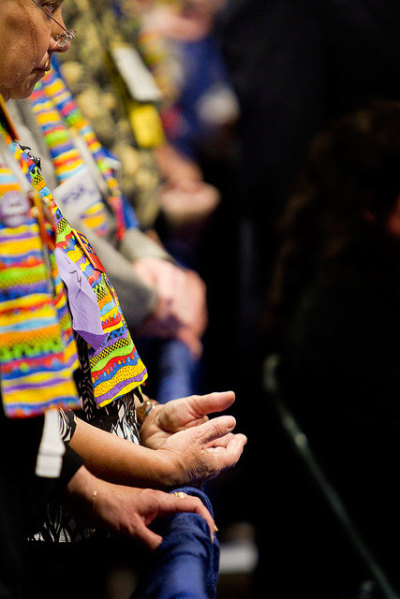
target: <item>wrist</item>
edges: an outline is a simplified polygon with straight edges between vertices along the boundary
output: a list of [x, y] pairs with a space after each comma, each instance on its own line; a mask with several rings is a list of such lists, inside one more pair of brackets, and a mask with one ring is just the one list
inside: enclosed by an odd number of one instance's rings
[[137, 421], [140, 428], [148, 416], [153, 409], [158, 403], [156, 400], [147, 398], [140, 403], [136, 404], [136, 413]]
[[64, 495], [64, 503], [77, 515], [84, 518], [88, 523], [94, 520], [94, 505], [98, 492], [99, 484], [102, 483], [83, 466], [76, 472], [76, 473], [67, 485], [65, 494]]
[[180, 455], [168, 449], [161, 448], [153, 451], [157, 456], [159, 466], [158, 471], [160, 474], [163, 488], [171, 488], [179, 486], [187, 482], [188, 477], [185, 475], [186, 471]]

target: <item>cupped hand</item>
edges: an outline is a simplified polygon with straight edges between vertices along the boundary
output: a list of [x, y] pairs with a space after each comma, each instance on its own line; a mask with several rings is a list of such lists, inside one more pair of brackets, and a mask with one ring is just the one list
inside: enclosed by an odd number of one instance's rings
[[172, 480], [174, 485], [182, 485], [186, 484], [197, 485], [202, 485], [208, 480], [216, 477], [223, 471], [233, 467], [240, 458], [247, 440], [244, 434], [232, 434], [237, 422], [232, 416], [219, 416], [196, 426], [190, 427], [165, 437], [164, 441], [158, 446], [158, 452], [166, 454], [173, 464]]
[[203, 395], [194, 395], [170, 401], [165, 404], [160, 404], [155, 407], [146, 418], [141, 427], [141, 443], [149, 448], [156, 449], [162, 445], [170, 435], [187, 428], [193, 427], [204, 423], [208, 421], [208, 415], [211, 414], [224, 411], [233, 405], [235, 399], [235, 395], [233, 391], [227, 391], [223, 392], [215, 392]]

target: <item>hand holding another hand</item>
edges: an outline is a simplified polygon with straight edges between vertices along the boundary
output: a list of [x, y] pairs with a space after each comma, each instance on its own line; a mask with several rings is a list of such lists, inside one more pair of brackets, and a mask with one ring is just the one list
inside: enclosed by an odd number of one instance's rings
[[200, 355], [202, 347], [200, 339], [206, 329], [207, 323], [206, 288], [204, 283], [195, 271], [179, 267], [163, 259], [152, 257], [144, 257], [135, 261], [132, 265], [135, 271], [145, 283], [155, 288], [158, 299], [156, 307], [150, 318], [137, 329], [137, 334], [168, 338], [174, 338], [179, 339], [188, 346], [195, 358]]

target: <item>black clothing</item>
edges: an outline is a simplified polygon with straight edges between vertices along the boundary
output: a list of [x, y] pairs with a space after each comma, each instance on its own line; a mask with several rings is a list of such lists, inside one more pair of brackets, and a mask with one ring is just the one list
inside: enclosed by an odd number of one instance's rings
[[240, 138], [242, 147], [240, 173], [245, 182], [243, 192], [247, 198], [242, 210], [255, 216], [272, 214], [267, 207], [272, 204], [272, 213], [280, 212], [303, 158], [305, 150], [314, 134], [333, 118], [356, 109], [371, 98], [400, 99], [400, 87], [398, 29], [400, 22], [400, 4], [394, 0], [284, 0], [249, 0], [229, 3], [219, 22], [220, 37], [225, 60], [241, 106]]
[[[287, 332], [281, 353], [280, 384], [284, 400], [288, 403], [308, 438], [311, 446], [326, 475], [341, 497], [358, 531], [398, 592], [400, 588], [399, 562], [400, 496], [397, 474], [400, 451], [400, 270], [400, 253], [397, 241], [388, 240], [388, 245], [376, 246], [371, 238], [366, 237], [362, 245], [346, 253], [345, 260], [337, 259], [332, 267], [316, 274], [310, 284], [294, 300], [294, 313], [287, 326]], [[294, 522], [293, 533], [306, 530], [313, 545], [305, 550], [298, 562], [319, 564], [318, 579], [304, 583], [310, 585], [307, 596], [327, 596], [323, 583], [339, 591], [354, 589], [370, 575], [362, 565], [340, 527], [304, 474], [299, 474], [299, 464], [293, 462], [292, 469], [286, 473], [301, 485], [302, 479], [309, 491], [294, 508], [297, 518], [302, 517], [303, 522]], [[297, 503], [298, 496], [292, 496], [291, 500]]]
[[[252, 509], [253, 496], [243, 514], [253, 513], [256, 527], [264, 530], [265, 543], [273, 554], [262, 560], [262, 575], [270, 563], [271, 575], [296, 591], [296, 575], [288, 576], [294, 565], [303, 580], [309, 580], [302, 543], [293, 548], [294, 533], [287, 524], [286, 533], [279, 529], [289, 515], [292, 522], [297, 523], [291, 506], [303, 494], [304, 478], [297, 475], [299, 464], [295, 466], [279, 425], [262, 394], [262, 377], [254, 369], [264, 358], [263, 351], [270, 338], [259, 339], [257, 318], [263, 306], [278, 243], [275, 224], [282, 212], [303, 162], [308, 145], [313, 136], [335, 118], [352, 111], [376, 97], [400, 100], [400, 46], [398, 39], [400, 3], [395, 0], [230, 0], [219, 18], [218, 32], [226, 64], [240, 104], [241, 114], [238, 132], [240, 150], [236, 170], [236, 197], [238, 232], [234, 245], [238, 255], [234, 278], [238, 301], [234, 320], [239, 342], [231, 346], [245, 355], [235, 387], [246, 417], [248, 397], [254, 398], [263, 415], [252, 419], [246, 431], [252, 441], [245, 452], [250, 464], [258, 464], [261, 450], [268, 464], [265, 476], [272, 490], [258, 514]], [[258, 471], [249, 467], [242, 486], [251, 485]], [[253, 441], [258, 438], [266, 439], [267, 449]], [[304, 492], [304, 504], [310, 503], [310, 493]], [[274, 542], [280, 544], [281, 552], [274, 551]], [[271, 521], [276, 533], [271, 539]], [[250, 394], [248, 387], [249, 381], [253, 381]], [[299, 534], [306, 534], [306, 524]], [[272, 496], [282, 491], [275, 501]], [[296, 515], [303, 517], [300, 508]]]
[[[47, 503], [51, 496], [66, 485], [73, 475], [82, 464], [82, 459], [68, 447], [64, 457], [62, 473], [60, 479], [40, 478], [35, 475], [36, 460], [43, 429], [43, 417], [23, 419], [9, 419], [5, 417], [0, 400], [0, 453], [2, 457], [0, 467], [0, 599], [20, 599], [23, 595], [22, 585], [26, 582], [24, 564], [26, 537], [38, 528], [44, 517]], [[47, 565], [43, 564], [43, 576]]]
[[[310, 142], [314, 135], [336, 118], [353, 111], [375, 98], [400, 100], [400, 45], [397, 40], [400, 21], [400, 3], [395, 0], [230, 0], [218, 23], [219, 38], [230, 77], [239, 101], [241, 113], [238, 130], [239, 153], [236, 168], [238, 218], [240, 222], [248, 221], [246, 232], [239, 231], [239, 252], [241, 257], [247, 256], [247, 263], [237, 265], [240, 273], [245, 267], [250, 283], [246, 281], [238, 296], [259, 297], [263, 303], [265, 290], [269, 282], [277, 244], [276, 225], [294, 185]], [[239, 317], [245, 319], [252, 302], [248, 298]], [[242, 330], [250, 329], [248, 320]]]

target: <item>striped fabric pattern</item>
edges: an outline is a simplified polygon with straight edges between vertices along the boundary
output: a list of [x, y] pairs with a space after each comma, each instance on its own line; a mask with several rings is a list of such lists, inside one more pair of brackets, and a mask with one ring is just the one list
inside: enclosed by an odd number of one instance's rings
[[40, 85], [35, 88], [32, 97], [32, 103], [35, 115], [49, 150], [53, 163], [56, 176], [60, 183], [84, 169], [84, 163], [80, 156], [79, 152], [72, 142], [68, 131], [61, 120], [57, 109], [51, 99], [46, 94]]
[[65, 122], [71, 130], [77, 132], [83, 139], [97, 166], [108, 191], [107, 195], [107, 199], [116, 217], [117, 223], [117, 235], [121, 240], [126, 230], [126, 226], [123, 207], [122, 193], [117, 180], [112, 169], [110, 166], [103, 148], [90, 125], [83, 116], [74, 98], [61, 75], [53, 68], [46, 75], [42, 81], [38, 84], [41, 88], [53, 102]]
[[[13, 418], [30, 417], [38, 415], [48, 409], [58, 407], [79, 408], [79, 399], [73, 379], [73, 371], [79, 367], [79, 363], [65, 296], [57, 278], [58, 274], [54, 258], [50, 251], [54, 281], [49, 281], [49, 274], [43, 251], [43, 246], [36, 218], [29, 215], [21, 225], [12, 228], [0, 221], [0, 355], [1, 393], [6, 416]], [[22, 193], [18, 181], [0, 158], [0, 203], [6, 202], [7, 192], [13, 191]], [[4, 137], [7, 133], [0, 127], [0, 132]]]
[[103, 331], [108, 334], [108, 338], [99, 349], [95, 350], [89, 346], [89, 354], [95, 398], [98, 405], [103, 406], [134, 389], [145, 381], [147, 377], [147, 372], [140, 358], [132, 340], [121, 310], [116, 293], [105, 274], [94, 268], [81, 248], [73, 231], [57, 207], [56, 213], [57, 221], [57, 244], [80, 268], [89, 282], [97, 297]]
[[[57, 181], [61, 184], [71, 177], [83, 172], [86, 167], [83, 159], [78, 149], [74, 144], [70, 132], [53, 100], [47, 93], [43, 85], [37, 84], [31, 98], [32, 108], [52, 160]], [[88, 227], [95, 231], [97, 235], [104, 236], [107, 232], [107, 218], [105, 204], [101, 201], [95, 201], [83, 215], [82, 219]]]
[[[39, 193], [42, 200], [54, 217], [56, 229], [56, 244], [81, 270], [89, 282], [96, 295], [100, 311], [101, 322], [103, 330], [108, 336], [103, 346], [96, 350], [89, 346], [89, 355], [92, 373], [92, 380], [96, 402], [100, 406], [104, 406], [134, 389], [143, 383], [147, 378], [147, 371], [139, 356], [130, 334], [115, 291], [107, 277], [104, 273], [93, 267], [79, 243], [77, 236], [55, 203], [43, 179], [37, 166], [31, 158], [25, 154], [15, 142], [9, 139], [9, 144], [16, 158], [31, 184]], [[66, 146], [61, 144], [60, 153]]]

